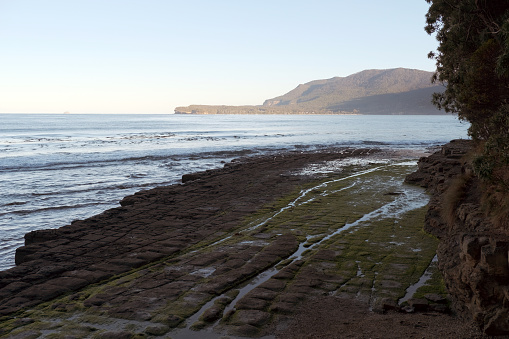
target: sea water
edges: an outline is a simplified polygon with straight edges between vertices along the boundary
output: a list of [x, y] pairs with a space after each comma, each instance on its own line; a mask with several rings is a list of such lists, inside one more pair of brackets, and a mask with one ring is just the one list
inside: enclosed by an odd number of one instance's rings
[[284, 151], [310, 151], [333, 147], [371, 147], [422, 151], [445, 143], [452, 139], [467, 138], [467, 125], [451, 115], [424, 116], [284, 115], [146, 115], [0, 114], [0, 271], [14, 266], [15, 249], [24, 243], [23, 234], [34, 230], [62, 227], [74, 220], [86, 218], [118, 205], [120, 199], [137, 191], [163, 185], [179, 183], [182, 174], [219, 167], [235, 158]]

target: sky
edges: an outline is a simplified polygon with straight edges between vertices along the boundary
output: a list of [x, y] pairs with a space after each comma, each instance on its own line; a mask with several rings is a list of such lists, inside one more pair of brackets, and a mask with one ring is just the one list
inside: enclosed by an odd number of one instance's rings
[[423, 29], [428, 5], [425, 0], [369, 0], [361, 1], [339, 0], [260, 0], [254, 1], [232, 0], [43, 0], [0, 0], [0, 113], [141, 113], [164, 114], [173, 113], [175, 107], [196, 104], [219, 105], [258, 105], [271, 98], [287, 93], [298, 85], [314, 80], [348, 76], [366, 69], [386, 69], [400, 67], [435, 71], [435, 62], [427, 58], [428, 51], [435, 50], [438, 44], [434, 37], [427, 35]]

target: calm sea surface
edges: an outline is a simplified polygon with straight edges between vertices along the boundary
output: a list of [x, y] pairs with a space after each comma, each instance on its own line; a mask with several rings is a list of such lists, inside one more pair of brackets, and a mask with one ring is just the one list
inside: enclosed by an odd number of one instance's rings
[[0, 114], [0, 271], [13, 266], [15, 249], [23, 244], [23, 235], [33, 230], [61, 227], [76, 219], [81, 219], [100, 213], [106, 209], [118, 206], [118, 200], [137, 191], [178, 182], [183, 174], [222, 166], [222, 162], [241, 156], [261, 154], [283, 150], [317, 150], [327, 147], [374, 147], [422, 150], [445, 143], [452, 139], [467, 138], [467, 124], [459, 122], [454, 116], [285, 116], [236, 115], [232, 116], [156, 115], [54, 115], [32, 114]]

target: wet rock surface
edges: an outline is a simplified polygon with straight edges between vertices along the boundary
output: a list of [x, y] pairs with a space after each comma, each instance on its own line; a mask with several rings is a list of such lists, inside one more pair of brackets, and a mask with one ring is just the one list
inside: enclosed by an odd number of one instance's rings
[[[29, 234], [26, 246], [19, 250], [17, 267], [0, 273], [0, 309], [2, 313], [0, 335], [16, 337], [28, 334], [35, 337], [50, 334], [72, 337], [127, 337], [218, 338], [223, 334], [244, 337], [271, 335], [286, 337], [315, 333], [332, 334], [321, 327], [324, 321], [354, 328], [337, 320], [349, 315], [337, 314], [336, 310], [371, 318], [369, 309], [382, 301], [400, 311], [397, 300], [405, 294], [405, 289], [419, 279], [435, 254], [436, 241], [421, 231], [426, 199], [421, 189], [402, 186], [403, 177], [409, 172], [408, 165], [388, 162], [378, 165], [375, 150], [333, 150], [320, 153], [291, 153], [234, 162], [219, 170], [202, 172], [186, 177], [184, 184], [143, 191], [122, 200], [121, 206], [89, 219], [75, 222], [60, 229]], [[318, 176], [303, 169], [327, 162], [342, 161], [352, 156], [367, 159], [362, 166]], [[413, 309], [423, 304], [438, 305], [445, 296], [438, 294], [413, 303]], [[299, 329], [291, 320], [307, 314], [306, 330]], [[375, 319], [380, 322], [407, 315], [400, 312], [395, 315], [390, 312]], [[453, 321], [448, 315], [433, 312], [445, 323]], [[384, 327], [383, 337], [391, 337], [391, 329]], [[322, 321], [312, 320], [320, 313]], [[335, 326], [340, 334], [345, 329]], [[32, 319], [25, 323], [18, 319]]]
[[[16, 255], [17, 267], [0, 273], [0, 315], [6, 315], [68, 292], [78, 290], [88, 284], [95, 283], [171, 255], [176, 255], [201, 242], [211, 242], [218, 238], [218, 234], [229, 232], [237, 227], [242, 217], [251, 213], [264, 204], [290, 191], [298, 182], [307, 179], [282, 174], [310, 163], [331, 160], [350, 156], [354, 151], [340, 153], [333, 151], [329, 153], [287, 154], [230, 163], [221, 169], [192, 174], [185, 184], [162, 187], [136, 193], [123, 199], [120, 203], [121, 207], [108, 210], [101, 214], [54, 230], [34, 231], [26, 235], [26, 245], [18, 249]], [[360, 154], [370, 152], [355, 150]]]

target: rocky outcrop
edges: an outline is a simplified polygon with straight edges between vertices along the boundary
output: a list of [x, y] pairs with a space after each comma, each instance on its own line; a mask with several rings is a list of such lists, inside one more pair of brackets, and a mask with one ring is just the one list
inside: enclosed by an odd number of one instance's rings
[[488, 335], [496, 335], [509, 334], [509, 265], [508, 261], [509, 237], [505, 232], [495, 229], [480, 209], [480, 186], [478, 180], [472, 173], [470, 165], [465, 156], [472, 147], [472, 142], [464, 140], [455, 140], [445, 146], [439, 151], [428, 157], [419, 159], [419, 170], [407, 177], [406, 181], [427, 188], [431, 196], [425, 223], [425, 229], [439, 238], [440, 242], [437, 252], [440, 270], [453, 301], [453, 309], [463, 318], [472, 320]]

